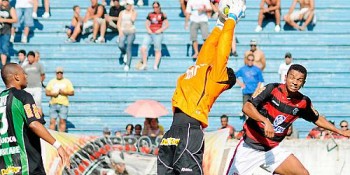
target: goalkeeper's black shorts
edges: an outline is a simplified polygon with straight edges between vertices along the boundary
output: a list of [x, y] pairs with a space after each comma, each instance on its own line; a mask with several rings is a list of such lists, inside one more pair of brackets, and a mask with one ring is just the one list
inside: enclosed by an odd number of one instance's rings
[[204, 150], [204, 134], [201, 127], [200, 122], [188, 116], [184, 113], [179, 110], [176, 110], [173, 118], [173, 122], [170, 130], [165, 133], [159, 146], [159, 150], [157, 166], [157, 175], [188, 174], [203, 175], [202, 163]]

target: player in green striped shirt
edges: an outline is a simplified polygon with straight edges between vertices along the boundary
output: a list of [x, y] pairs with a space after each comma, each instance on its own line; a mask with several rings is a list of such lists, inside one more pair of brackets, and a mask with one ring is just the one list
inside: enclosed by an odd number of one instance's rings
[[40, 114], [39, 114], [33, 98], [30, 94], [23, 90], [27, 85], [27, 78], [25, 72], [18, 64], [11, 63], [5, 65], [1, 71], [1, 77], [5, 84], [7, 89], [0, 93], [0, 174], [4, 174], [39, 175], [46, 174], [44, 168], [41, 156], [40, 138], [41, 138], [55, 147], [64, 164], [68, 164], [68, 155], [62, 147], [60, 143], [53, 138], [46, 128], [43, 125], [45, 122]]

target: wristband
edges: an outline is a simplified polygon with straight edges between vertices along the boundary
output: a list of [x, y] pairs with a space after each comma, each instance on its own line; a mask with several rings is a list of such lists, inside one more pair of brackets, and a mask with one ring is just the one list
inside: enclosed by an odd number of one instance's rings
[[58, 148], [61, 147], [61, 143], [60, 142], [56, 140], [52, 146], [56, 148], [56, 149], [60, 149]]

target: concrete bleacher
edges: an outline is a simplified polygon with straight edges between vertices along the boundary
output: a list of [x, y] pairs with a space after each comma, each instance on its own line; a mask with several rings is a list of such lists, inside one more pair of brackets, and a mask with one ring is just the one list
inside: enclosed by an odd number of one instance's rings
[[[137, 7], [138, 17], [136, 22], [137, 32], [133, 51], [132, 70], [125, 73], [118, 60], [120, 52], [117, 46], [115, 33], [107, 32], [107, 44], [95, 44], [86, 42], [89, 36], [85, 36], [77, 43], [68, 44], [64, 43], [66, 38], [64, 26], [69, 25], [72, 14], [72, 6], [76, 4], [82, 6], [82, 16], [85, 12], [83, 9], [88, 6], [90, 1], [84, 0], [71, 0], [69, 1], [51, 1], [51, 18], [36, 20], [34, 32], [30, 34], [28, 45], [17, 42], [13, 45], [13, 54], [20, 49], [40, 51], [46, 74], [45, 84], [55, 76], [54, 71], [56, 66], [63, 66], [65, 70], [64, 76], [70, 79], [75, 87], [75, 96], [70, 98], [71, 102], [69, 111], [68, 128], [69, 133], [92, 134], [101, 135], [103, 127], [116, 128], [124, 128], [127, 123], [143, 123], [143, 119], [136, 119], [123, 112], [126, 107], [134, 101], [140, 99], [152, 99], [160, 101], [166, 106], [170, 113], [160, 118], [161, 124], [167, 129], [171, 123], [171, 97], [176, 84], [176, 78], [194, 63], [191, 58], [192, 52], [189, 40], [189, 31], [184, 30], [184, 19], [179, 16], [180, 8], [177, 0], [160, 0], [162, 9], [168, 16], [170, 27], [164, 34], [163, 57], [159, 70], [136, 71], [133, 66], [140, 58], [139, 47], [146, 33], [144, 23], [147, 13], [151, 10], [151, 6]], [[238, 58], [231, 57], [228, 65], [236, 70], [243, 65], [242, 56], [245, 50], [249, 49], [249, 40], [256, 37], [260, 48], [265, 52], [267, 64], [264, 76], [266, 83], [278, 81], [277, 67], [284, 59], [284, 54], [288, 51], [293, 54], [294, 62], [305, 65], [309, 72], [307, 82], [302, 91], [311, 98], [316, 109], [330, 120], [335, 120], [337, 125], [341, 119], [350, 120], [349, 104], [350, 86], [348, 78], [350, 74], [349, 64], [350, 42], [350, 21], [347, 15], [350, 11], [350, 4], [345, 0], [316, 1], [317, 24], [309, 30], [302, 32], [291, 30], [282, 21], [282, 28], [287, 29], [278, 33], [273, 32], [274, 23], [268, 23], [261, 33], [254, 33], [257, 22], [259, 2], [248, 0], [246, 18], [241, 20], [236, 29], [236, 33]], [[242, 97], [240, 88], [234, 87], [233, 89], [222, 94], [214, 105], [210, 114], [210, 125], [208, 131], [217, 129], [220, 124], [219, 115], [226, 114], [231, 116], [230, 123], [239, 129], [243, 126], [239, 117], [241, 113], [241, 101]], [[300, 136], [304, 137], [314, 125], [298, 119], [295, 126], [300, 132]], [[282, 1], [282, 14], [287, 13], [292, 0]], [[44, 96], [43, 103], [44, 114], [49, 115], [48, 98]], [[216, 21], [210, 20], [210, 28], [214, 27]], [[154, 57], [150, 56], [149, 65], [153, 65]], [[17, 61], [16, 57], [12, 55], [12, 61]], [[15, 41], [20, 41], [18, 33]], [[44, 10], [40, 9], [39, 14]]]

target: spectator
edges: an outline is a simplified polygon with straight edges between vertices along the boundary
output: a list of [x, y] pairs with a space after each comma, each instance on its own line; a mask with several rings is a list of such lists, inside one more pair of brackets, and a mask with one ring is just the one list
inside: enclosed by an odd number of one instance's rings
[[[97, 0], [90, 0], [91, 2], [91, 6], [89, 6], [86, 12], [85, 16], [83, 20], [82, 29], [80, 29], [80, 24], [79, 22], [79, 27], [77, 26], [74, 27], [74, 30], [70, 37], [65, 41], [68, 43], [72, 43], [76, 42], [76, 40], [79, 34], [85, 34], [92, 30], [92, 29], [94, 26], [94, 24], [100, 24], [103, 22], [105, 22], [104, 17], [105, 11], [105, 7], [102, 5], [100, 3], [99, 5]], [[96, 36], [98, 31], [96, 31], [90, 39], [90, 41], [94, 42], [96, 40]]]
[[[42, 18], [46, 19], [50, 18], [50, 12], [49, 14], [50, 9], [50, 5], [49, 0], [44, 0], [44, 5], [45, 11], [43, 15], [42, 14]], [[38, 18], [37, 14], [38, 6], [38, 1], [40, 0], [33, 0], [33, 11], [32, 15], [33, 19], [37, 19]]]
[[146, 69], [147, 65], [148, 47], [152, 41], [153, 41], [155, 53], [155, 60], [153, 68], [154, 70], [158, 70], [159, 64], [161, 57], [162, 41], [163, 37], [163, 33], [168, 27], [169, 26], [166, 14], [161, 11], [161, 7], [159, 2], [155, 1], [152, 5], [154, 11], [149, 13], [147, 17], [147, 19], [145, 25], [148, 33], [145, 36], [141, 49], [142, 62], [143, 64], [140, 69], [142, 70]]
[[293, 61], [292, 54], [289, 52], [288, 51], [285, 55], [285, 62], [280, 64], [279, 68], [278, 73], [280, 76], [280, 81], [281, 83], [285, 83], [285, 79], [290, 66], [292, 65], [292, 59]]
[[29, 28], [34, 26], [34, 24], [32, 16], [33, 9], [33, 5], [32, 1], [24, 0], [16, 0], [16, 4], [15, 6], [18, 19], [16, 23], [13, 26], [11, 30], [11, 33], [10, 42], [14, 43], [15, 33], [16, 29], [20, 28], [22, 23], [22, 21], [24, 21], [24, 30], [21, 38], [21, 42], [23, 43], [27, 43], [28, 41], [28, 35], [30, 30], [31, 29]]
[[[43, 67], [44, 67], [42, 63], [43, 62], [40, 62], [41, 57], [40, 56], [40, 52], [38, 51], [33, 52], [35, 53], [35, 62], [38, 63]], [[43, 88], [46, 88], [45, 84], [44, 86], [44, 81], [41, 82]]]
[[28, 60], [28, 64], [23, 66], [22, 65], [23, 69], [27, 75], [28, 85], [27, 83], [27, 88], [23, 89], [33, 96], [36, 105], [38, 109], [39, 114], [42, 116], [42, 104], [41, 106], [42, 100], [42, 82], [44, 81], [45, 77], [45, 73], [43, 65], [38, 63], [39, 62], [35, 62], [35, 54], [33, 51], [29, 51], [27, 55]]
[[250, 42], [250, 50], [246, 51], [244, 57], [244, 62], [246, 66], [248, 63], [247, 55], [252, 54], [254, 55], [254, 65], [261, 69], [262, 72], [265, 69], [266, 65], [266, 61], [265, 56], [263, 51], [258, 48], [257, 47], [257, 41], [254, 39], [253, 38]]
[[221, 121], [221, 128], [220, 126], [219, 130], [222, 129], [228, 128], [229, 130], [229, 134], [228, 139], [232, 139], [235, 138], [235, 131], [234, 127], [228, 124], [228, 116], [224, 114], [225, 115], [223, 115], [220, 117]]
[[209, 0], [188, 0], [186, 8], [185, 17], [186, 15], [185, 24], [185, 29], [189, 28], [188, 27], [188, 18], [190, 21], [190, 40], [191, 40], [194, 52], [192, 56], [193, 59], [196, 59], [198, 55], [199, 51], [198, 46], [198, 42], [197, 37], [199, 28], [201, 31], [203, 41], [204, 40], [206, 40], [208, 36], [208, 24], [209, 26], [207, 12], [211, 12], [211, 8]]
[[[247, 57], [248, 63], [244, 66], [239, 69], [236, 73], [237, 80], [237, 84], [241, 87], [243, 95], [243, 105], [247, 102], [249, 98], [251, 98], [256, 89], [261, 86], [264, 81], [263, 76], [261, 71], [258, 67], [253, 64], [254, 60], [255, 59], [253, 54], [249, 54]], [[238, 78], [241, 77], [242, 81]], [[245, 116], [244, 121], [246, 118]]]
[[[312, 20], [314, 20], [313, 24], [314, 22], [315, 24], [314, 9], [314, 0], [301, 1], [299, 0], [293, 0], [293, 1], [288, 13], [284, 17], [285, 22], [297, 30], [301, 30], [301, 31], [305, 30]], [[304, 23], [300, 26], [295, 22], [297, 21], [301, 21], [304, 20]], [[295, 10], [297, 2], [300, 6], [300, 10]]]
[[80, 15], [80, 7], [78, 5], [74, 5], [76, 6], [73, 6], [73, 16], [71, 20], [71, 24], [68, 28], [66, 32], [68, 39], [71, 37], [74, 32], [74, 30], [79, 30], [79, 34], [81, 31], [81, 27], [83, 19], [82, 18]]
[[116, 128], [114, 131], [114, 136], [117, 137], [122, 137], [122, 130], [120, 128]]
[[212, 9], [212, 13], [211, 17], [215, 19], [217, 19], [219, 15], [219, 6], [220, 0], [210, 0], [210, 4]]
[[[118, 22], [120, 12], [125, 9], [124, 7], [120, 5], [119, 0], [112, 0], [110, 3], [114, 5], [110, 7], [109, 15], [104, 16], [106, 17], [106, 19], [107, 27], [113, 30], [118, 32], [117, 24], [117, 20]], [[101, 32], [101, 29], [100, 30]]]
[[144, 124], [144, 128], [142, 136], [143, 135], [144, 135], [155, 138], [155, 137], [164, 135], [164, 130], [163, 126], [159, 124], [158, 118], [146, 118]]
[[188, 0], [180, 0], [180, 4], [181, 12], [179, 16], [181, 17], [185, 17], [187, 4], [188, 2]]
[[18, 57], [19, 62], [18, 63], [21, 67], [26, 66], [24, 65], [28, 64], [28, 61], [26, 57], [26, 51], [24, 50], [19, 50], [17, 55]]
[[[275, 28], [275, 32], [280, 32], [280, 27], [281, 9], [281, 0], [261, 0], [260, 4], [260, 8], [258, 20], [258, 25], [255, 30], [255, 32], [259, 32], [263, 30], [262, 26], [263, 20], [266, 18], [275, 18], [276, 22]], [[264, 6], [267, 5], [267, 7]]]
[[328, 131], [321, 127], [317, 126], [313, 128], [309, 133], [307, 137], [307, 139], [321, 139], [321, 140], [325, 139], [329, 139], [331, 136], [329, 132], [330, 131]]
[[135, 127], [135, 131], [134, 136], [138, 138], [142, 136], [141, 134], [142, 132], [142, 126], [140, 124], [136, 124]]
[[[345, 131], [349, 130], [348, 126], [348, 122], [346, 120], [342, 120], [339, 125], [341, 130]], [[337, 137], [335, 138], [340, 139], [350, 139], [350, 137], [348, 137], [341, 135], [337, 135]]]
[[143, 6], [144, 4], [144, 0], [138, 0], [137, 2], [137, 6]]
[[[332, 137], [332, 133], [329, 131], [324, 129], [324, 128], [317, 126], [313, 128], [312, 128], [310, 132], [309, 133], [306, 138], [309, 139], [319, 139], [323, 140], [326, 139], [330, 139]], [[330, 123], [333, 125], [334, 125], [334, 121], [327, 121]]]
[[111, 133], [110, 129], [107, 127], [106, 126], [103, 130], [103, 136], [106, 137], [110, 137]]
[[118, 46], [121, 51], [123, 60], [125, 65], [124, 67], [124, 71], [129, 71], [131, 62], [132, 52], [132, 46], [135, 39], [135, 36], [136, 28], [134, 24], [135, 21], [137, 16], [137, 13], [133, 5], [134, 4], [133, 0], [126, 0], [126, 9], [120, 12], [119, 17], [119, 19], [117, 23], [119, 35], [119, 42]]
[[69, 101], [68, 96], [73, 96], [74, 94], [74, 89], [72, 84], [70, 80], [66, 78], [63, 77], [63, 68], [61, 67], [57, 67], [56, 70], [56, 78], [51, 79], [48, 84], [46, 88], [46, 95], [51, 97], [50, 104], [50, 129], [55, 130], [56, 124], [56, 118], [58, 117], [60, 118], [58, 130], [61, 132], [66, 132], [66, 122], [68, 115], [68, 111]]
[[127, 124], [125, 130], [126, 128], [126, 131], [124, 135], [122, 136], [131, 136], [133, 133], [134, 126], [131, 124]]
[[0, 3], [0, 47], [1, 61], [0, 70], [7, 62], [9, 55], [10, 40], [12, 24], [17, 22], [17, 17], [16, 12], [14, 8], [10, 6], [9, 0], [3, 0]]
[[[90, 37], [90, 42], [101, 43], [105, 43], [105, 38], [106, 26], [106, 22], [105, 17], [107, 14], [105, 7], [106, 6], [100, 5], [98, 5], [98, 11], [101, 11], [102, 8], [102, 16], [101, 14], [100, 16], [101, 12], [97, 12], [97, 16], [93, 18], [93, 35], [91, 39]], [[97, 35], [100, 31], [100, 35], [97, 39]]]

